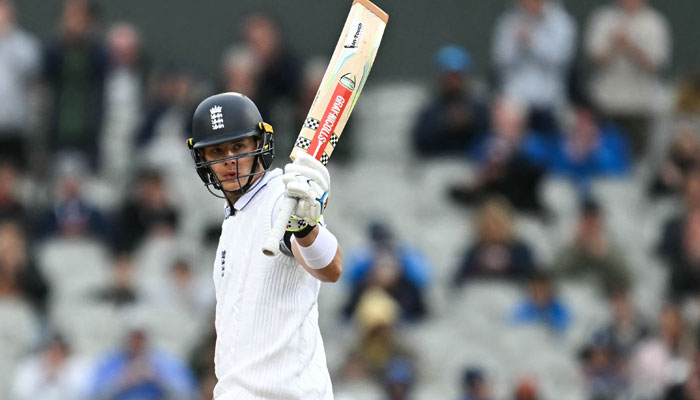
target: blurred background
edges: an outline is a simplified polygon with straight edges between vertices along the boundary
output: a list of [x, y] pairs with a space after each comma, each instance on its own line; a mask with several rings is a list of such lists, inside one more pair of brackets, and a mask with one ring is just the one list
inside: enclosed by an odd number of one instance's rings
[[[326, 219], [344, 249], [344, 275], [338, 284], [323, 284], [319, 300], [320, 323], [337, 400], [391, 399], [548, 400], [571, 399], [700, 400], [700, 55], [696, 48], [698, 1], [574, 0], [420, 1], [380, 0], [390, 20], [370, 79], [329, 166], [334, 187]], [[202, 187], [185, 144], [193, 110], [202, 99], [221, 91], [238, 91], [251, 97], [275, 129], [278, 167], [284, 165], [345, 21], [350, 2], [172, 1], [0, 0], [0, 399], [210, 399], [213, 387], [213, 264], [224, 206]]]

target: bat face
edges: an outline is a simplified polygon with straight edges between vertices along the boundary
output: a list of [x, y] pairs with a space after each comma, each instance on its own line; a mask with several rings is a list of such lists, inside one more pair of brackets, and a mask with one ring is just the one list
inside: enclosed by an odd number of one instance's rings
[[375, 57], [389, 16], [368, 0], [355, 0], [331, 59], [308, 115], [305, 120], [290, 157], [293, 161], [297, 151], [306, 151], [325, 165], [337, 144], [366, 80]]

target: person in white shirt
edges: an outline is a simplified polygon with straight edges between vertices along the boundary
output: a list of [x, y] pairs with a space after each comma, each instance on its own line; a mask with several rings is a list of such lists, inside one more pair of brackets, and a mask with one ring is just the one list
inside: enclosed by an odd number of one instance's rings
[[30, 400], [34, 399], [53, 400], [72, 400], [84, 398], [87, 386], [88, 364], [72, 355], [69, 344], [61, 334], [53, 334], [47, 340], [39, 354], [29, 357], [17, 365], [9, 398], [13, 400]]
[[530, 128], [543, 133], [554, 133], [558, 128], [556, 117], [557, 111], [566, 105], [567, 97], [567, 81], [570, 65], [574, 55], [577, 28], [573, 19], [559, 2], [548, 0], [518, 0], [516, 5], [499, 17], [495, 27], [493, 42], [493, 59], [503, 94], [526, 105], [530, 113]]
[[29, 155], [29, 135], [34, 124], [35, 106], [31, 101], [32, 93], [35, 88], [41, 65], [40, 45], [37, 39], [19, 27], [15, 17], [15, 8], [12, 0], [0, 0], [0, 105], [0, 158], [11, 160], [24, 169]]
[[[327, 400], [334, 398], [318, 323], [318, 294], [321, 282], [337, 282], [342, 270], [342, 254], [336, 238], [323, 224], [322, 215], [328, 200], [330, 179], [327, 169], [313, 157], [303, 154], [285, 167], [285, 175], [278, 169], [271, 169], [274, 153], [273, 127], [263, 121], [255, 104], [246, 96], [236, 93], [223, 93], [206, 98], [195, 110], [192, 127], [193, 137], [187, 141], [199, 176], [211, 193], [226, 200], [226, 211], [213, 271], [217, 302], [215, 324], [217, 335], [215, 355], [215, 371], [218, 381], [214, 390], [214, 400], [277, 399]], [[288, 232], [280, 243], [280, 253], [274, 257], [264, 256], [261, 246], [269, 234], [285, 196], [297, 198], [299, 204], [288, 226]]]
[[647, 4], [646, 0], [616, 0], [614, 4], [602, 7], [594, 12], [588, 23], [584, 39], [585, 53], [592, 63], [593, 71], [589, 89], [596, 106], [609, 118], [629, 135], [636, 155], [640, 156], [644, 154], [649, 133], [649, 127], [652, 113], [658, 108], [661, 85], [660, 72], [670, 62], [671, 48], [671, 41], [668, 23], [664, 16]]

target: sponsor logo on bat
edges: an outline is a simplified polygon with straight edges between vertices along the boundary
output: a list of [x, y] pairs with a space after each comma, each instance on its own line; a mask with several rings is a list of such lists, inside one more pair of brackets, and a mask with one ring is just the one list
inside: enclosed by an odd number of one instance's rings
[[347, 73], [340, 78], [339, 82], [350, 91], [354, 91], [355, 87], [355, 79], [353, 75], [349, 73]]
[[344, 48], [357, 48], [359, 44], [360, 38], [362, 34], [363, 29], [363, 25], [362, 22], [357, 22], [357, 24], [355, 28], [350, 32], [355, 32], [353, 36], [349, 36], [344, 46]]
[[336, 86], [330, 101], [323, 115], [324, 116], [317, 130], [309, 147], [308, 153], [318, 159], [322, 156], [324, 149], [329, 141], [342, 114], [351, 97], [353, 92], [348, 86], [351, 86], [354, 90], [354, 79], [351, 74], [345, 74], [341, 79]]

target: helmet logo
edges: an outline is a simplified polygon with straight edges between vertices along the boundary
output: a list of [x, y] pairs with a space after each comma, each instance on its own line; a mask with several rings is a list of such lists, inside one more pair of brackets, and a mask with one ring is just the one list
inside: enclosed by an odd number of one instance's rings
[[220, 106], [215, 106], [210, 109], [212, 128], [214, 130], [224, 128], [224, 124], [222, 111], [222, 107]]

